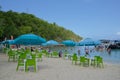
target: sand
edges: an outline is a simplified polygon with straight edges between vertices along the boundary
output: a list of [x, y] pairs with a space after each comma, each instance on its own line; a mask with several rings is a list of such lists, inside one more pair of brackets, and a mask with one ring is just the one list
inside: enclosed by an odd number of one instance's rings
[[22, 69], [22, 68], [17, 71], [16, 70], [17, 62], [11, 62], [13, 61], [9, 62], [7, 61], [8, 59], [7, 55], [0, 53], [0, 80], [120, 80], [120, 64], [112, 64], [104, 62], [104, 68], [95, 68], [91, 66], [87, 67], [83, 67], [79, 65], [74, 65], [70, 60], [66, 60], [62, 58], [49, 58], [43, 57], [43, 61], [41, 62], [37, 62], [37, 66], [38, 68], [37, 72], [30, 71], [28, 72], [24, 72]]

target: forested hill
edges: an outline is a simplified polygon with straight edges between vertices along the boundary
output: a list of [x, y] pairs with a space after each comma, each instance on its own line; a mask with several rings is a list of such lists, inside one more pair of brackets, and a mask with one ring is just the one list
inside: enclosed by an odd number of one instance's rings
[[51, 40], [51, 39], [61, 42], [59, 41], [65, 40], [72, 39], [70, 40], [78, 41], [82, 39], [83, 38], [77, 35], [71, 31], [64, 28], [60, 26], [55, 23], [49, 23], [46, 21], [39, 18], [38, 18], [32, 14], [22, 13], [14, 12], [10, 10], [11, 11], [3, 12], [5, 11], [0, 11], [0, 39], [1, 41], [5, 39], [6, 36], [9, 40], [11, 35], [15, 37], [13, 38], [15, 38], [22, 34], [31, 33], [39, 35], [47, 40]]

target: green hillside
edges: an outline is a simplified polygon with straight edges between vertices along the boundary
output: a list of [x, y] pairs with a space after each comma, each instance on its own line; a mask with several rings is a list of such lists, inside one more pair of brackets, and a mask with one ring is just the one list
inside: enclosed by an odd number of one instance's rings
[[0, 39], [1, 41], [5, 39], [6, 36], [7, 40], [8, 38], [9, 40], [11, 35], [15, 37], [14, 38], [18, 37], [19, 35], [27, 33], [31, 33], [39, 35], [47, 40], [51, 40], [51, 39], [61, 42], [59, 41], [70, 39], [76, 41], [78, 41], [82, 39], [83, 38], [77, 35], [71, 31], [66, 29], [65, 28], [60, 26], [55, 23], [49, 23], [46, 21], [39, 18], [38, 18], [32, 14], [22, 13], [15, 12], [11, 11], [3, 12], [5, 11], [0, 11]]

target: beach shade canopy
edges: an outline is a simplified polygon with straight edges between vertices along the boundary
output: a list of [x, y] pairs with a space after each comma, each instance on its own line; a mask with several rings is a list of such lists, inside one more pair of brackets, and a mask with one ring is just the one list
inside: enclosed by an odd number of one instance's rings
[[50, 46], [54, 45], [58, 45], [60, 44], [56, 41], [54, 40], [50, 40], [45, 43], [42, 43], [42, 46]]
[[33, 34], [25, 34], [20, 36], [14, 40], [14, 44], [27, 45], [41, 45], [41, 43], [45, 43], [47, 41], [45, 39], [37, 35]]
[[67, 46], [75, 46], [76, 43], [74, 41], [70, 40], [64, 40], [66, 41], [62, 41], [61, 43]]
[[101, 41], [99, 40], [95, 40], [94, 43], [94, 45], [100, 45], [101, 43]]
[[2, 41], [1, 44], [5, 44], [5, 41]]
[[1, 42], [3, 43], [1, 44], [10, 44], [10, 45], [14, 44], [14, 40], [6, 40]]
[[90, 38], [87, 38], [83, 40], [78, 43], [78, 46], [93, 46], [101, 44], [99, 40], [98, 42], [96, 39], [96, 41]]
[[45, 43], [48, 45], [58, 45], [60, 44], [56, 41], [54, 40], [50, 40]]

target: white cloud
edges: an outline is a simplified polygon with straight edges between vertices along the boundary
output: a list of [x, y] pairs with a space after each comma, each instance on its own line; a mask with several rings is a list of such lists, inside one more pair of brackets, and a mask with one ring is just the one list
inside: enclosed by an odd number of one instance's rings
[[120, 35], [120, 32], [115, 33], [118, 35]]

